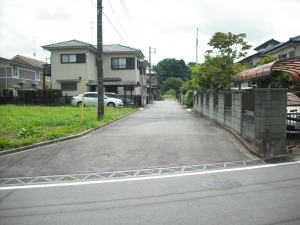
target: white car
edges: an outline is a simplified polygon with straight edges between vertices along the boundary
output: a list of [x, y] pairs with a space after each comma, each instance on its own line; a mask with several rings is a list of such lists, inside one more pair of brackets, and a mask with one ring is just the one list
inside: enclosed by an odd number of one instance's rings
[[[98, 93], [96, 92], [86, 92], [84, 95], [84, 106], [97, 106], [98, 104]], [[123, 107], [123, 101], [117, 98], [107, 97], [105, 94], [104, 96], [104, 106], [113, 107]], [[82, 94], [75, 96], [72, 97], [71, 101], [71, 105], [78, 106], [78, 107], [82, 105]]]

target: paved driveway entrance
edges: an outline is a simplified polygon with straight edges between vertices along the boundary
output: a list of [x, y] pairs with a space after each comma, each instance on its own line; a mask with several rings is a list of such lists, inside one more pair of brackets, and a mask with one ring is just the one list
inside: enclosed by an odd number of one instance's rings
[[174, 101], [163, 101], [156, 102], [147, 108], [109, 125], [88, 136], [19, 153], [0, 157], [0, 178], [54, 175], [117, 171], [132, 170], [151, 168], [185, 166], [196, 165], [207, 163], [227, 162], [248, 160], [251, 159], [241, 152], [245, 149], [234, 137], [227, 132], [213, 124], [193, 114], [185, 109], [181, 105]]

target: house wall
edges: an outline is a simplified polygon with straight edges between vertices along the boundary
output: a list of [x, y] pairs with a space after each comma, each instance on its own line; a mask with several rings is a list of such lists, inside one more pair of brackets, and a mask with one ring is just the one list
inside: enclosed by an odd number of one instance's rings
[[[43, 88], [43, 84], [42, 75], [41, 76], [41, 80], [37, 81], [36, 80], [35, 74], [36, 72], [35, 70], [26, 69], [18, 67], [17, 67], [19, 70], [18, 77], [12, 77], [12, 67], [7, 67], [7, 71], [6, 72], [6, 67], [2, 66], [0, 68], [0, 89], [7, 88], [23, 88], [30, 89], [28, 88], [35, 89], [41, 89]], [[24, 83], [19, 83], [20, 79], [24, 79]], [[32, 80], [33, 81], [38, 83], [33, 85], [33, 84]], [[40, 72], [41, 71], [37, 71], [38, 72]]]
[[[268, 53], [266, 54], [269, 55], [270, 55], [276, 58], [279, 56], [277, 55], [283, 55], [294, 51], [294, 48], [289, 46], [284, 46], [281, 48], [275, 49], [275, 50]], [[294, 53], [294, 57], [296, 56], [295, 53]]]
[[7, 72], [5, 71], [7, 71], [5, 66], [0, 65], [0, 89], [6, 88], [6, 80], [7, 82], [6, 76]]
[[[214, 96], [210, 93], [198, 93], [194, 97], [194, 111], [200, 115], [207, 117], [219, 124], [233, 130], [246, 140], [259, 155], [269, 157], [281, 155], [286, 155], [286, 107], [287, 89], [274, 89], [262, 88], [255, 90], [255, 112], [251, 113], [242, 111], [243, 99], [244, 91], [232, 92], [232, 105], [231, 109], [226, 109], [226, 102], [225, 93], [218, 94], [218, 107], [212, 107]], [[203, 105], [201, 102], [200, 98], [203, 98]]]
[[[116, 77], [121, 78], [123, 82], [127, 81], [138, 82], [140, 81], [139, 69], [137, 67], [137, 60], [138, 58], [133, 54], [105, 54], [103, 58], [103, 63], [104, 77], [107, 78], [112, 77]], [[112, 58], [126, 58], [133, 57], [134, 57], [135, 64], [134, 69], [112, 69], [111, 66]], [[133, 92], [131, 93], [134, 95], [140, 95], [140, 89], [139, 87], [135, 87]], [[124, 95], [123, 87], [119, 87], [118, 90], [118, 94], [120, 95]]]
[[[71, 91], [62, 91], [63, 95], [73, 96], [82, 93], [84, 83], [84, 79], [89, 80], [97, 80], [96, 77], [97, 76], [96, 57], [95, 53], [91, 52], [86, 49], [82, 48], [83, 49], [69, 49], [51, 50], [51, 61], [52, 85], [52, 89], [61, 89], [61, 82], [68, 83], [72, 82], [77, 84], [77, 90]], [[67, 63], [61, 64], [61, 54], [90, 54], [86, 58], [86, 63]], [[88, 91], [90, 90], [85, 90]]]

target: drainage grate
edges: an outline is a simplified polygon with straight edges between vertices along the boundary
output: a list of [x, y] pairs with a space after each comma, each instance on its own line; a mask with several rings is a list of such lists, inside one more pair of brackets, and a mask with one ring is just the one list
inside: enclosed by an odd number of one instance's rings
[[206, 181], [202, 182], [202, 186], [206, 188], [213, 189], [226, 190], [236, 188], [241, 186], [242, 185], [238, 182], [232, 180], [226, 181], [222, 181], [222, 182], [214, 180], [215, 181]]

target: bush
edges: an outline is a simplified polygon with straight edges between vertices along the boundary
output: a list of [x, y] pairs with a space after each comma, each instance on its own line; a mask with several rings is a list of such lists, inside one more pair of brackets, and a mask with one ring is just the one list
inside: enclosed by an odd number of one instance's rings
[[4, 88], [3, 91], [3, 96], [6, 97], [14, 97], [14, 89], [12, 88]]
[[193, 107], [193, 95], [194, 95], [192, 90], [188, 90], [186, 93], [185, 98], [185, 104], [188, 108]]

